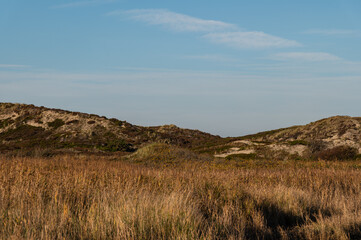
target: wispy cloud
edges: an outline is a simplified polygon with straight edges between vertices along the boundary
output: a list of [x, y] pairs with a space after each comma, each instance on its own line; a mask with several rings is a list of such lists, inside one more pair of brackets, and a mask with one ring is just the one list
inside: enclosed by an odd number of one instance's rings
[[136, 10], [120, 11], [115, 11], [107, 14], [110, 15], [119, 15], [119, 14], [128, 16], [130, 19], [139, 21], [144, 22], [148, 24], [155, 25], [160, 25], [164, 27], [173, 31], [188, 32], [207, 32], [224, 30], [237, 29], [235, 25], [227, 23], [220, 21], [210, 20], [206, 20], [189, 16], [187, 15], [177, 13], [166, 10], [160, 9], [134, 9]]
[[341, 58], [331, 54], [323, 52], [285, 52], [283, 53], [278, 53], [271, 56], [271, 59], [283, 61], [293, 60], [304, 61], [310, 61], [314, 62], [321, 61], [332, 61], [341, 60]]
[[361, 31], [357, 30], [341, 29], [311, 29], [303, 32], [303, 34], [321, 35], [328, 36], [334, 35], [335, 36], [361, 36]]
[[101, 4], [111, 3], [117, 1], [115, 0], [89, 0], [87, 1], [77, 1], [69, 3], [67, 3], [59, 5], [52, 6], [51, 8], [69, 8], [74, 7], [89, 6], [93, 6]]
[[169, 11], [170, 10], [158, 9], [134, 9], [136, 10], [120, 11], [114, 11], [107, 14], [110, 15], [124, 15], [133, 20], [144, 22], [151, 25], [159, 25], [171, 30], [181, 32], [200, 32], [204, 34], [203, 38], [208, 40], [214, 43], [218, 43], [241, 49], [252, 49], [276, 47], [277, 48], [301, 46], [301, 44], [295, 41], [286, 39], [257, 31], [242, 31], [239, 27], [234, 24], [213, 20], [207, 20]]
[[27, 68], [30, 66], [25, 65], [21, 65], [9, 64], [0, 64], [0, 68], [13, 69], [18, 69]]
[[219, 32], [217, 33], [210, 33], [205, 35], [204, 37], [212, 42], [217, 43], [224, 44], [236, 48], [243, 49], [254, 48], [252, 49], [263, 48], [268, 48], [273, 47], [277, 48], [292, 47], [297, 47], [302, 45], [295, 41], [282, 38], [275, 36], [270, 35], [263, 32]]

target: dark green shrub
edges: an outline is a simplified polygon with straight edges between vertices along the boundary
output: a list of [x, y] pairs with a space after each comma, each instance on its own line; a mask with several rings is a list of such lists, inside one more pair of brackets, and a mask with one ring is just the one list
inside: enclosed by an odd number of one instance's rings
[[0, 134], [0, 139], [8, 141], [24, 139], [34, 139], [39, 137], [42, 136], [45, 130], [44, 129], [40, 127], [36, 127], [28, 125], [22, 125], [14, 129], [10, 129], [7, 131]]
[[122, 151], [131, 152], [135, 150], [132, 147], [132, 145], [126, 142], [122, 139], [117, 139], [115, 140], [111, 140], [101, 145], [97, 146], [97, 148], [103, 151], [112, 152]]
[[318, 158], [324, 160], [353, 160], [357, 158], [358, 153], [357, 149], [354, 148], [349, 146], [338, 146], [333, 148], [324, 150], [317, 153], [316, 156]]
[[56, 119], [53, 121], [48, 123], [48, 126], [53, 128], [56, 129], [64, 125], [66, 123], [61, 119]]
[[14, 120], [13, 120], [9, 118], [9, 119], [0, 120], [0, 129], [3, 128], [7, 127], [8, 126], [14, 122]]
[[110, 121], [114, 123], [116, 125], [120, 127], [123, 126], [124, 122], [114, 118], [110, 119]]
[[75, 120], [77, 119], [69, 121], [66, 123], [67, 125], [72, 124], [78, 124], [79, 122], [79, 120]]
[[314, 141], [309, 142], [308, 146], [310, 151], [312, 154], [316, 154], [326, 149], [326, 144], [321, 140], [312, 140]]
[[253, 153], [249, 153], [251, 154], [233, 154], [226, 157], [226, 160], [244, 159], [248, 160], [249, 159], [255, 159], [257, 158], [257, 154]]
[[305, 145], [305, 146], [309, 144], [307, 141], [301, 140], [293, 140], [295, 141], [291, 141], [290, 140], [289, 145], [293, 146], [296, 145]]

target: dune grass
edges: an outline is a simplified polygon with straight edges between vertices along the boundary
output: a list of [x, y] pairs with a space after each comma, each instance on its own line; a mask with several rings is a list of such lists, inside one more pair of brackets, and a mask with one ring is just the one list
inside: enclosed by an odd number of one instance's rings
[[[191, 152], [175, 149], [181, 157], [173, 156], [164, 145], [156, 145], [134, 154], [126, 159], [94, 156], [56, 156], [52, 158], [10, 158], [0, 157], [0, 239], [361, 239], [361, 163], [356, 161], [350, 162], [277, 162], [272, 165], [254, 160], [247, 160], [241, 165], [204, 159], [179, 161], [181, 158], [188, 159], [187, 154], [193, 156]], [[166, 164], [159, 167], [158, 162], [168, 153], [177, 164]], [[159, 159], [151, 164], [144, 164], [140, 159]], [[131, 157], [136, 159], [133, 163]]]

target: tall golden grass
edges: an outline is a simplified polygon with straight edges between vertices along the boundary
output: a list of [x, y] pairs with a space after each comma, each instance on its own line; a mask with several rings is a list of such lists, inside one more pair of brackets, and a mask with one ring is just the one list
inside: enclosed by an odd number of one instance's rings
[[198, 163], [189, 161], [170, 166], [162, 166], [130, 162], [128, 157], [126, 161], [93, 156], [59, 156], [51, 158], [10, 158], [0, 157], [0, 239], [7, 239], [361, 239], [361, 162], [339, 163], [311, 162], [280, 162], [276, 165], [262, 164], [251, 160], [241, 166], [211, 161]]

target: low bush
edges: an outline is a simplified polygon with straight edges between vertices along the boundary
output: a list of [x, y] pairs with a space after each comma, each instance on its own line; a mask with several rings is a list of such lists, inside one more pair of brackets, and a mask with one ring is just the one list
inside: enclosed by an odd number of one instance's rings
[[333, 148], [320, 151], [321, 152], [316, 153], [316, 157], [323, 160], [352, 160], [356, 158], [358, 153], [357, 149], [347, 146], [338, 146]]
[[170, 164], [179, 163], [187, 161], [196, 161], [203, 160], [207, 161], [211, 159], [208, 156], [197, 154], [187, 149], [185, 149], [172, 145], [161, 143], [153, 143], [139, 149], [135, 153], [125, 158], [134, 162], [140, 162], [148, 164], [146, 165], [161, 164], [159, 165], [166, 164]]
[[65, 124], [69, 125], [72, 124], [78, 124], [79, 122], [80, 121], [76, 119], [74, 120], [69, 121]]
[[115, 140], [111, 140], [107, 142], [97, 146], [97, 148], [103, 151], [111, 152], [124, 151], [128, 152], [132, 152], [135, 150], [131, 147], [133, 146], [125, 141], [126, 140], [121, 139], [117, 139]]
[[257, 158], [257, 154], [253, 153], [249, 153], [251, 154], [233, 154], [226, 157], [227, 160], [242, 159], [255, 159]]
[[9, 118], [9, 119], [0, 120], [0, 129], [3, 128], [7, 127], [8, 126], [14, 122], [14, 120], [13, 120]]
[[64, 125], [66, 123], [61, 119], [56, 119], [53, 121], [48, 123], [48, 126], [53, 128], [56, 129]]
[[310, 142], [309, 142], [308, 146], [311, 153], [314, 154], [315, 154], [326, 149], [326, 144], [321, 140], [314, 140]]
[[0, 134], [0, 140], [4, 140], [8, 141], [26, 139], [34, 139], [42, 136], [45, 130], [46, 129], [44, 129], [40, 127], [36, 127], [28, 125], [24, 124], [26, 125], [21, 125], [18, 127], [14, 129], [9, 129], [9, 130], [5, 132]]
[[110, 119], [110, 121], [114, 123], [116, 125], [120, 127], [122, 127], [124, 124], [124, 122], [114, 118]]
[[291, 141], [290, 140], [289, 145], [293, 146], [296, 145], [305, 145], [305, 146], [309, 144], [307, 141], [301, 140], [293, 140], [295, 141]]

